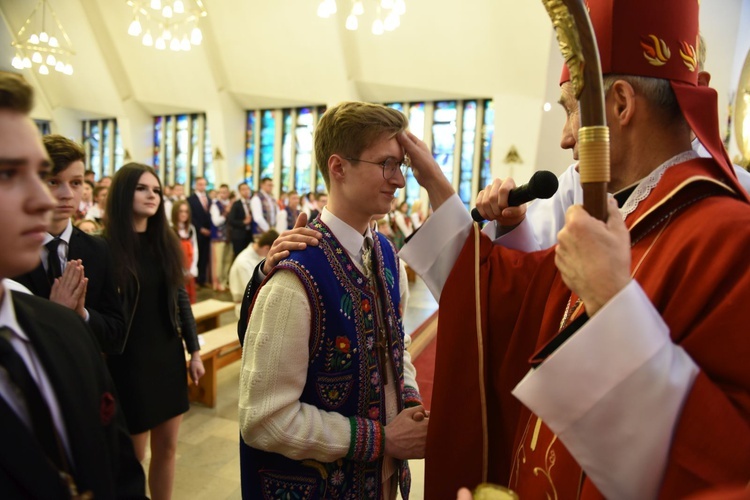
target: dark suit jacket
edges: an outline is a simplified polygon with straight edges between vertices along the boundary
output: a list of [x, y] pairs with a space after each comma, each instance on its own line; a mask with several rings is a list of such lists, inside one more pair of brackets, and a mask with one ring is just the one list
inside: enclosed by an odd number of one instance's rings
[[240, 198], [233, 203], [227, 218], [227, 223], [230, 233], [230, 240], [235, 247], [246, 247], [252, 240], [253, 228], [255, 224], [252, 221], [249, 230], [245, 225], [244, 221], [246, 214]]
[[[96, 336], [101, 351], [108, 354], [120, 354], [124, 347], [126, 328], [122, 307], [114, 280], [112, 258], [107, 244], [103, 238], [89, 235], [74, 227], [70, 240], [68, 260], [80, 259], [83, 263], [85, 275], [89, 280], [87, 287], [85, 306], [89, 314], [89, 325]], [[29, 273], [13, 278], [31, 290], [35, 295], [45, 298], [50, 297], [50, 284], [41, 261], [38, 267]]]
[[[197, 195], [193, 192], [187, 199], [191, 211], [192, 223], [198, 231], [197, 236], [201, 237], [200, 228], [211, 229], [211, 221], [210, 212], [208, 209], [204, 209], [202, 204]], [[210, 207], [210, 198], [209, 200], [208, 207]]]
[[254, 305], [254, 298], [262, 283], [260, 271], [265, 262], [264, 258], [256, 267], [250, 280], [246, 286], [240, 309], [240, 317], [238, 321], [238, 336], [241, 345], [244, 345], [244, 340], [252, 306]]
[[[11, 292], [18, 322], [28, 336], [53, 388], [58, 401], [70, 445], [74, 466], [73, 474], [80, 491], [93, 491], [95, 499], [114, 498], [145, 498], [145, 478], [142, 468], [136, 459], [114, 387], [93, 336], [80, 317], [69, 309], [32, 295]], [[69, 498], [66, 489], [62, 488], [55, 469], [36, 443], [32, 433], [0, 397], [0, 441], [3, 451], [0, 455], [0, 497], [5, 498], [33, 498], [46, 499]], [[114, 406], [106, 403], [114, 396]]]

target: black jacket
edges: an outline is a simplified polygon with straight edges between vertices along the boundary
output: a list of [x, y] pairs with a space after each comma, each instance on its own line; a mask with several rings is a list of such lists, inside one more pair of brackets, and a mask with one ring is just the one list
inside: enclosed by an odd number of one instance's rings
[[[68, 250], [68, 260], [80, 259], [83, 263], [85, 275], [89, 280], [86, 293], [85, 306], [89, 314], [89, 324], [96, 337], [101, 351], [108, 354], [122, 353], [125, 341], [125, 320], [114, 279], [112, 258], [107, 244], [103, 238], [86, 234], [77, 228], [73, 227]], [[30, 289], [34, 295], [49, 299], [51, 288], [44, 268], [41, 262], [34, 270], [13, 279]]]
[[[10, 292], [19, 324], [29, 338], [54, 390], [65, 426], [74, 465], [73, 475], [80, 492], [91, 491], [96, 499], [126, 498], [145, 498], [145, 479], [142, 467], [135, 457], [131, 440], [120, 408], [115, 389], [92, 334], [81, 318], [69, 309], [32, 295]], [[41, 450], [33, 436], [4, 399], [0, 398], [0, 442], [4, 451], [0, 454], [0, 497], [9, 499], [24, 498], [55, 499], [70, 498], [58, 479], [57, 471]]]
[[[188, 352], [192, 353], [200, 349], [197, 334], [197, 326], [192, 311], [189, 298], [184, 286], [169, 286], [167, 303], [169, 308], [169, 317], [175, 334], [183, 338]], [[140, 291], [140, 284], [135, 274], [131, 274], [131, 281], [128, 286], [121, 290], [122, 302], [126, 320], [126, 330], [124, 347], [130, 332], [133, 319], [136, 313], [138, 298]]]

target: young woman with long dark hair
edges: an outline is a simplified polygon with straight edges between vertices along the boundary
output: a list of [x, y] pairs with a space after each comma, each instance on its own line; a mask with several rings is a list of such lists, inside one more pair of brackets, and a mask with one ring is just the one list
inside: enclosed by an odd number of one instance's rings
[[189, 408], [186, 380], [186, 368], [183, 341], [191, 355], [189, 374], [196, 384], [205, 371], [200, 357], [195, 322], [184, 286], [183, 255], [175, 233], [170, 229], [164, 209], [159, 179], [152, 167], [130, 162], [118, 170], [111, 185], [107, 203], [105, 236], [110, 245], [127, 324], [126, 344], [122, 354], [108, 357], [109, 368], [118, 390], [138, 459], [143, 460], [150, 431], [151, 459], [149, 470], [149, 485], [152, 499], [171, 498], [178, 431], [182, 416]]

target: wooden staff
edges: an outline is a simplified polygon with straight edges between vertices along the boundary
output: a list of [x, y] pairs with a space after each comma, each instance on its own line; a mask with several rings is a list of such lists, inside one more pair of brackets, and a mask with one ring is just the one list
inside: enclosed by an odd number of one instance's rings
[[596, 40], [586, 7], [583, 0], [542, 0], [554, 25], [560, 48], [569, 69], [575, 95], [579, 102], [581, 127], [578, 134], [579, 168], [584, 198], [584, 208], [596, 219], [607, 221], [607, 185], [609, 181], [609, 131], [607, 127], [604, 103], [604, 93], [599, 54]]

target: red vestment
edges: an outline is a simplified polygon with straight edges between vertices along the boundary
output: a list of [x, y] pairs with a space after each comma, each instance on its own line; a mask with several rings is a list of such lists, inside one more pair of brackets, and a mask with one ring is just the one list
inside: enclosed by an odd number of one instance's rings
[[[554, 249], [527, 254], [494, 245], [483, 234], [479, 244], [479, 288], [482, 341], [481, 349], [476, 334], [475, 268], [475, 236], [471, 233], [446, 283], [441, 294], [435, 380], [426, 456], [426, 498], [454, 498], [460, 486], [475, 487], [482, 479], [484, 439], [488, 442], [487, 480], [514, 489], [524, 498], [577, 498], [599, 498], [603, 497], [559, 440], [510, 393], [531, 367], [529, 359], [558, 334], [571, 292], [564, 286], [554, 263]], [[713, 160], [700, 158], [667, 169], [660, 182], [626, 219], [632, 242], [632, 265], [635, 278], [670, 329], [671, 340], [683, 348], [700, 369], [677, 421], [660, 491], [661, 498], [677, 498], [719, 484], [746, 483], [750, 477], [750, 371], [746, 362], [750, 355], [750, 274], [746, 269], [750, 254], [750, 206], [717, 183]], [[478, 369], [483, 364], [484, 399]], [[486, 411], [487, 431], [484, 435], [483, 415]]]

